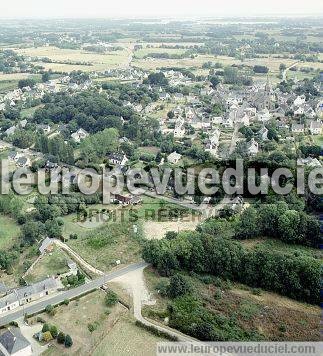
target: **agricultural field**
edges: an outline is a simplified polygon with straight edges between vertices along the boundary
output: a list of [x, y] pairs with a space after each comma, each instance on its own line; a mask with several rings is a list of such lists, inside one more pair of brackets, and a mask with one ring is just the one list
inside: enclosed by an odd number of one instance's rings
[[194, 58], [174, 59], [158, 59], [154, 58], [138, 59], [134, 58], [131, 65], [147, 70], [155, 70], [162, 67], [179, 67], [189, 69], [194, 72], [195, 70], [201, 73], [203, 63], [210, 61], [215, 62], [219, 61], [220, 62], [233, 64], [235, 61], [234, 59], [227, 57], [222, 58], [210, 55], [199, 55]]
[[[101, 54], [89, 52], [81, 50], [66, 49], [62, 49], [55, 47], [51, 47], [25, 48], [21, 49], [19, 48], [15, 49], [16, 53], [31, 57], [48, 58], [57, 63], [46, 63], [34, 61], [35, 64], [44, 66], [46, 70], [52, 69], [53, 71], [64, 72], [70, 72], [74, 70], [92, 71], [99, 70], [97, 71], [104, 70], [111, 68], [116, 68], [123, 65], [127, 62], [129, 54], [127, 50], [113, 52], [106, 54]], [[76, 62], [83, 62], [91, 64], [89, 65], [81, 65], [73, 64]]]
[[323, 146], [323, 135], [320, 135], [313, 137], [314, 142], [318, 145]]
[[166, 53], [170, 55], [170, 56], [175, 55], [181, 55], [185, 53], [186, 51], [185, 49], [181, 49], [173, 48], [175, 49], [169, 48], [157, 48], [159, 47], [147, 48], [148, 47], [135, 51], [135, 55], [134, 57], [138, 59], [141, 59], [149, 55], [149, 54], [153, 54]]

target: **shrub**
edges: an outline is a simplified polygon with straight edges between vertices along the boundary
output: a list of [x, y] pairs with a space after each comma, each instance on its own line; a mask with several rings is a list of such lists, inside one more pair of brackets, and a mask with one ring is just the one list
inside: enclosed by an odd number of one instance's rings
[[51, 305], [47, 305], [45, 309], [46, 313], [52, 315], [54, 308], [55, 307]]
[[162, 297], [166, 297], [167, 296], [167, 292], [169, 285], [165, 280], [162, 280], [158, 282], [155, 289], [157, 290]]
[[186, 277], [183, 276], [179, 274], [176, 274], [170, 278], [170, 282], [167, 293], [171, 298], [175, 298], [183, 295], [188, 294], [191, 292], [192, 288]]
[[74, 344], [73, 343], [71, 336], [67, 334], [65, 337], [65, 347], [70, 347]]
[[65, 334], [63, 332], [59, 332], [57, 338], [57, 342], [60, 344], [64, 344], [65, 342]]
[[118, 301], [118, 296], [113, 291], [109, 290], [107, 293], [106, 297], [105, 298], [105, 303], [107, 307], [110, 307], [115, 305]]
[[48, 331], [50, 331], [50, 325], [47, 323], [45, 323], [42, 328], [42, 332], [44, 333]]
[[53, 326], [50, 326], [50, 331], [54, 339], [56, 339], [58, 335], [58, 330], [56, 326], [55, 325], [51, 325]]
[[96, 326], [94, 324], [90, 323], [88, 325], [88, 329], [91, 333], [96, 330]]
[[279, 331], [283, 333], [287, 331], [286, 326], [284, 324], [280, 324], [279, 327]]
[[69, 299], [65, 299], [63, 302], [63, 304], [68, 305], [69, 305], [69, 301], [70, 303]]

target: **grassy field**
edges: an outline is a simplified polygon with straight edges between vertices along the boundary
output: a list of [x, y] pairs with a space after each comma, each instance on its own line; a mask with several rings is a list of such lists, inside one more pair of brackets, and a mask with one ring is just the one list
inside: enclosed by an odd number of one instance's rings
[[67, 263], [70, 258], [59, 248], [55, 247], [52, 252], [43, 256], [36, 265], [33, 269], [24, 279], [29, 283], [33, 283], [37, 281], [41, 281], [49, 276], [58, 275], [68, 272], [69, 270]]
[[156, 344], [158, 342], [168, 341], [153, 335], [146, 331], [137, 327], [134, 323], [134, 321], [128, 317], [122, 317], [108, 334], [97, 347], [93, 353], [93, 356], [101, 356], [105, 355], [122, 356], [126, 355], [139, 356], [150, 356], [155, 354]]
[[[37, 64], [44, 66], [46, 70], [51, 69], [55, 71], [69, 72], [75, 70], [91, 71], [98, 70], [105, 70], [109, 68], [115, 68], [120, 66], [127, 62], [129, 55], [129, 51], [125, 50], [113, 52], [106, 54], [100, 54], [91, 52], [87, 52], [82, 50], [64, 49], [48, 46], [50, 47], [44, 47], [17, 49], [15, 50], [20, 54], [33, 57], [49, 58], [54, 61], [59, 62], [69, 61], [73, 64], [55, 63], [44, 63], [34, 62]], [[84, 62], [92, 64], [90, 65], [77, 65], [73, 62]]]
[[89, 263], [100, 270], [107, 271], [111, 270], [112, 267], [116, 265], [116, 261], [120, 260], [122, 264], [128, 264], [139, 261], [141, 258], [141, 250], [140, 237], [134, 236], [132, 225], [126, 222], [121, 223], [115, 223], [107, 224], [99, 228], [92, 231], [86, 235], [81, 236], [76, 240], [70, 240], [67, 242], [69, 246], [79, 254]]
[[[320, 312], [320, 308], [317, 306], [308, 305], [276, 294], [259, 290], [255, 290], [246, 286], [230, 282], [225, 282], [218, 278], [199, 279], [197, 276], [193, 277], [187, 276], [194, 290], [194, 294], [203, 301], [203, 306], [218, 318], [227, 318], [234, 320], [234, 324], [246, 331], [255, 331], [260, 334], [266, 341], [300, 341], [319, 340], [320, 336], [319, 326]], [[155, 306], [145, 306], [143, 310], [143, 314], [160, 322], [164, 322], [164, 318], [170, 299], [166, 297], [161, 297], [156, 291], [156, 287], [161, 280], [167, 282], [167, 278], [161, 277], [151, 268], [147, 268], [144, 272], [146, 283], [156, 302]]]
[[[61, 306], [57, 308], [57, 312], [54, 317], [50, 317], [46, 314], [40, 315], [48, 322], [55, 325], [64, 332], [70, 334], [73, 339], [73, 345], [71, 349], [67, 349], [53, 341], [54, 346], [49, 348], [43, 355], [48, 356], [77, 355], [87, 355], [100, 356], [107, 355], [122, 356], [126, 355], [141, 356], [149, 356], [154, 354], [157, 342], [168, 341], [164, 339], [157, 337], [142, 329], [136, 326], [133, 318], [129, 315], [129, 311], [119, 304], [109, 309], [104, 305], [104, 298], [105, 294], [101, 291], [96, 291], [85, 296], [77, 300], [70, 302], [69, 306]], [[94, 325], [95, 329], [92, 333], [87, 329], [89, 324]]]
[[245, 240], [241, 241], [242, 245], [248, 248], [252, 249], [260, 247], [267, 249], [271, 251], [281, 252], [294, 254], [295, 252], [299, 252], [307, 255], [311, 257], [318, 258], [322, 259], [323, 257], [321, 250], [316, 249], [299, 245], [290, 245], [278, 240], [272, 239], [266, 238], [268, 239], [255, 239]]
[[319, 136], [314, 136], [313, 139], [316, 144], [320, 146], [323, 146], [323, 135], [317, 135]]
[[2, 80], [0, 74], [0, 94], [4, 94], [9, 91], [16, 89], [18, 86], [18, 80]]
[[[127, 309], [120, 304], [118, 304], [111, 308], [107, 308], [104, 302], [105, 294], [102, 290], [98, 290], [80, 298], [70, 302], [68, 306], [63, 305], [56, 308], [56, 313], [53, 317], [45, 313], [39, 315], [49, 323], [56, 325], [58, 329], [71, 336], [73, 340], [73, 346], [69, 349], [54, 342], [55, 347], [48, 350], [44, 355], [93, 355], [93, 352], [101, 342], [112, 329], [121, 316], [127, 313]], [[93, 325], [95, 329], [92, 333], [88, 328], [89, 324]]]
[[6, 249], [11, 246], [16, 242], [18, 237], [20, 233], [20, 228], [15, 221], [11, 218], [6, 216], [0, 215], [0, 250], [2, 250]]
[[236, 62], [233, 58], [227, 57], [218, 57], [210, 55], [200, 55], [195, 58], [175, 59], [153, 59], [155, 58], [141, 59], [135, 58], [132, 62], [133, 66], [142, 68], [148, 70], [155, 70], [162, 67], [178, 67], [185, 68], [189, 69], [193, 71], [201, 71], [202, 64], [209, 61], [214, 62], [220, 62], [226, 64], [232, 64]]
[[32, 117], [37, 109], [41, 107], [42, 107], [42, 105], [38, 105], [40, 106], [37, 106], [29, 108], [22, 109], [20, 114], [22, 119], [25, 118], [32, 118]]

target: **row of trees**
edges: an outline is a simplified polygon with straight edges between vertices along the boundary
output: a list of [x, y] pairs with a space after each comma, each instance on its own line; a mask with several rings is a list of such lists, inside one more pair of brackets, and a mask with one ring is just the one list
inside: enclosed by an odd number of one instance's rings
[[251, 251], [244, 249], [240, 243], [213, 235], [199, 232], [179, 233], [176, 238], [166, 239], [159, 241], [154, 240], [146, 243], [143, 250], [143, 258], [157, 268], [160, 274], [169, 276], [180, 270], [193, 271], [197, 273], [205, 273], [246, 284], [252, 287], [257, 287], [277, 292], [295, 299], [311, 303], [319, 303], [320, 279], [320, 261], [305, 255], [294, 255], [265, 250], [260, 248]]

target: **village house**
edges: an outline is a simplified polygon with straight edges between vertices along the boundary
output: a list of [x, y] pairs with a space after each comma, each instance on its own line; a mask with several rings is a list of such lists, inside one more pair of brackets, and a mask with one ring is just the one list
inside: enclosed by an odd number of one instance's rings
[[320, 135], [322, 132], [322, 128], [323, 126], [321, 121], [310, 121], [310, 125], [309, 128], [311, 135]]
[[53, 293], [57, 291], [58, 287], [57, 281], [53, 278], [49, 278], [29, 286], [25, 286], [18, 289], [13, 290], [8, 294], [0, 299], [0, 314], [2, 314], [15, 309], [20, 306], [39, 299], [45, 296]]
[[182, 118], [178, 118], [176, 121], [174, 130], [174, 134], [173, 132], [175, 138], [183, 138], [185, 134], [184, 119]]
[[32, 166], [31, 165], [31, 160], [27, 157], [24, 156], [17, 159], [16, 164], [17, 166], [23, 168]]
[[182, 155], [178, 153], [175, 151], [171, 153], [171, 154], [167, 156], [167, 160], [169, 163], [176, 164], [179, 162], [182, 157]]
[[16, 126], [13, 126], [9, 128], [5, 131], [5, 133], [8, 137], [9, 136], [13, 135], [15, 132], [17, 128]]
[[108, 157], [109, 163], [113, 164], [114, 165], [118, 165], [122, 167], [125, 166], [128, 161], [128, 160], [127, 156], [123, 153], [111, 153]]
[[299, 158], [297, 161], [297, 165], [300, 166], [316, 167], [321, 167], [322, 165], [320, 161], [316, 158], [309, 157], [302, 159], [303, 158]]
[[127, 195], [119, 194], [115, 194], [113, 200], [118, 203], [124, 205], [136, 205], [142, 202], [142, 200], [139, 196]]
[[19, 328], [15, 327], [11, 327], [8, 329], [3, 329], [0, 334], [0, 355], [21, 356], [30, 356], [33, 352], [32, 347], [30, 343], [22, 334]]
[[209, 137], [206, 141], [205, 147], [205, 151], [207, 151], [214, 155], [216, 155], [219, 143], [219, 140], [221, 132], [220, 130], [216, 130], [212, 132]]
[[293, 123], [291, 127], [292, 134], [293, 133], [297, 134], [304, 133], [304, 124]]
[[252, 156], [257, 154], [259, 150], [259, 145], [257, 141], [256, 142], [254, 138], [253, 138], [248, 142], [247, 143], [247, 151], [248, 155]]
[[265, 126], [261, 128], [258, 133], [259, 138], [263, 140], [267, 140], [268, 138], [268, 130]]
[[72, 139], [76, 142], [78, 143], [82, 140], [89, 136], [88, 132], [81, 128], [80, 129], [75, 132], [76, 133], [71, 134]]
[[36, 126], [36, 129], [43, 132], [43, 133], [48, 134], [51, 132], [51, 128], [50, 125], [46, 124], [40, 124]]

